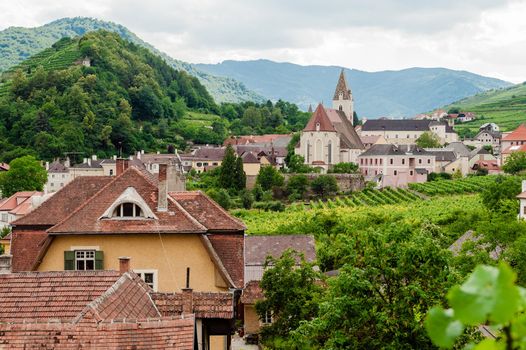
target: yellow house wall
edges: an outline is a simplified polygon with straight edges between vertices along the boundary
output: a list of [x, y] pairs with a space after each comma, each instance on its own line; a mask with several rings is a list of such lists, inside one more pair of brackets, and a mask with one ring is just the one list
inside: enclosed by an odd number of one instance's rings
[[0, 245], [2, 245], [4, 250], [4, 254], [7, 255], [11, 254], [10, 253], [10, 241], [8, 240], [2, 240], [1, 242], [0, 240]]
[[244, 164], [243, 165], [243, 169], [244, 171], [247, 176], [251, 176], [258, 175], [261, 165], [258, 163], [246, 163]]
[[190, 266], [190, 287], [197, 291], [227, 291], [225, 282], [220, 278], [217, 282], [216, 268], [198, 235], [184, 234], [162, 234], [162, 244], [159, 235], [149, 234], [129, 234], [125, 235], [78, 235], [56, 236], [52, 242], [39, 267], [38, 271], [59, 271], [64, 269], [64, 251], [74, 250], [74, 247], [97, 247], [104, 252], [104, 270], [119, 270], [119, 257], [124, 256], [130, 257], [131, 269], [144, 270], [157, 270], [158, 292], [178, 292], [185, 287], [186, 275], [186, 268]]
[[245, 334], [258, 333], [260, 329], [260, 322], [259, 318], [255, 309], [255, 306], [251, 304], [245, 304], [244, 307], [244, 330]]

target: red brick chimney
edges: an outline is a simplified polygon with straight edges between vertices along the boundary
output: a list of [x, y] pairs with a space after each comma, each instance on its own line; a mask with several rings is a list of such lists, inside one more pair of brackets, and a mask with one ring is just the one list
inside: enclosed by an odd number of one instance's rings
[[117, 158], [116, 161], [116, 176], [118, 176], [128, 169], [129, 165], [129, 160], [127, 159], [121, 158]]
[[125, 273], [130, 271], [130, 257], [119, 257], [119, 271], [122, 276]]
[[182, 299], [183, 313], [185, 313], [189, 314], [193, 313], [193, 290], [190, 288], [183, 288], [182, 291]]
[[167, 164], [159, 164], [158, 188], [158, 211], [167, 211], [168, 204], [167, 197]]

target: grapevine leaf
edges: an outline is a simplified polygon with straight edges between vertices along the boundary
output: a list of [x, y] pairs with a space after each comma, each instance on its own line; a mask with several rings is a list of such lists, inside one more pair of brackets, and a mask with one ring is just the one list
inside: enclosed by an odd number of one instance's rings
[[493, 339], [485, 339], [478, 344], [472, 349], [475, 350], [504, 350], [505, 348], [504, 344], [500, 343], [499, 343]]
[[495, 267], [482, 265], [477, 266], [466, 282], [460, 286], [456, 286], [451, 289], [448, 295], [449, 302], [455, 311], [455, 316], [463, 323], [469, 325], [477, 325], [482, 323], [487, 319], [487, 315], [493, 310], [495, 303], [495, 287], [499, 273], [499, 270]]
[[514, 284], [516, 278], [515, 274], [509, 266], [505, 264], [499, 264], [499, 274], [497, 280], [495, 295], [494, 294], [495, 301], [491, 317], [496, 323], [503, 324], [509, 322], [520, 307], [521, 297], [519, 290]]
[[435, 345], [446, 348], [452, 348], [457, 337], [462, 334], [464, 327], [462, 323], [454, 318], [454, 313], [452, 309], [445, 310], [439, 307], [434, 307], [429, 312], [425, 322], [425, 326], [431, 339]]

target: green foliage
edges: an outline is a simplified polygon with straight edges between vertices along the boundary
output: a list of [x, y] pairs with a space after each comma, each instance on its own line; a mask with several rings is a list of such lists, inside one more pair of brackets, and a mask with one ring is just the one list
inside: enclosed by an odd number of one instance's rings
[[283, 185], [284, 181], [284, 177], [280, 174], [276, 168], [271, 165], [266, 165], [261, 167], [256, 179], [256, 184], [260, 185], [264, 191], [270, 190], [274, 187], [278, 187]]
[[318, 307], [317, 298], [321, 291], [321, 286], [316, 282], [320, 277], [319, 273], [315, 271], [312, 264], [305, 261], [304, 257], [291, 250], [286, 250], [279, 259], [267, 257], [265, 264], [266, 269], [260, 284], [264, 295], [264, 299], [256, 303], [256, 309], [260, 318], [270, 311], [274, 323], [263, 327], [261, 332], [264, 344], [275, 349], [290, 349], [291, 344], [287, 342], [290, 331], [298, 327], [301, 321], [312, 318], [317, 312]]
[[250, 209], [252, 206], [254, 202], [254, 197], [251, 192], [245, 189], [246, 190], [241, 191], [240, 196], [242, 204], [244, 209]]
[[428, 175], [428, 181], [444, 180], [448, 180], [452, 178], [451, 174], [442, 172], [440, 173], [433, 172]]
[[440, 147], [441, 145], [439, 137], [434, 133], [430, 132], [423, 132], [422, 135], [417, 138], [415, 142], [419, 147], [424, 148], [433, 148]]
[[411, 190], [419, 192], [428, 196], [451, 194], [474, 193], [483, 191], [491, 184], [495, 182], [498, 178], [497, 176], [475, 176], [458, 179], [446, 180], [439, 180], [440, 176], [435, 176], [434, 181], [423, 183], [410, 183], [409, 187]]
[[11, 233], [11, 228], [8, 226], [3, 227], [0, 231], [0, 238], [4, 238], [5, 237], [9, 234]]
[[516, 276], [508, 264], [502, 263], [498, 267], [483, 265], [477, 266], [473, 272], [462, 285], [457, 285], [451, 288], [447, 296], [451, 308], [445, 310], [440, 306], [432, 308], [427, 315], [425, 325], [429, 335], [435, 345], [445, 348], [453, 348], [459, 336], [467, 326], [478, 326], [486, 323], [494, 332], [498, 332], [502, 335], [496, 339], [486, 339], [477, 345], [469, 344], [470, 348], [477, 349], [510, 349], [525, 349], [526, 327], [525, 328], [524, 307], [526, 303], [526, 289], [515, 285]]
[[321, 175], [312, 180], [311, 184], [311, 188], [314, 193], [322, 197], [328, 196], [329, 195], [334, 194], [338, 191], [338, 187], [337, 182], [334, 176], [328, 175]]
[[230, 196], [227, 190], [223, 189], [224, 188], [214, 189], [215, 188], [208, 190], [207, 194], [223, 208], [228, 210], [232, 205], [231, 197]]
[[349, 162], [343, 162], [335, 165], [330, 169], [329, 168], [329, 173], [343, 173], [347, 174], [352, 173], [357, 173], [359, 168], [357, 164]]
[[15, 193], [21, 191], [41, 191], [47, 180], [47, 172], [33, 156], [23, 156], [25, 157], [18, 158], [10, 162], [10, 169], [6, 172], [0, 173], [0, 190], [3, 196], [6, 197], [10, 196]]
[[225, 151], [225, 154], [220, 167], [220, 172], [218, 182], [220, 187], [224, 189], [237, 189], [237, 180], [235, 176], [236, 172], [236, 161], [237, 157], [235, 152], [231, 145], [228, 145]]
[[512, 174], [516, 174], [525, 170], [526, 168], [526, 152], [514, 152], [507, 156], [505, 163], [502, 168], [506, 173]]
[[511, 200], [516, 203], [515, 197], [521, 192], [521, 179], [517, 177], [499, 176], [496, 177], [494, 182], [487, 184], [485, 190], [481, 193], [482, 201], [488, 210], [493, 211], [499, 211], [506, 207], [507, 203]]
[[303, 175], [299, 174], [301, 175], [295, 175], [290, 177], [287, 183], [286, 188], [288, 193], [291, 194], [297, 195], [300, 199], [304, 196], [308, 188], [309, 182], [307, 176]]
[[237, 190], [241, 190], [245, 189], [246, 185], [246, 175], [243, 169], [243, 162], [241, 158], [242, 157], [237, 157], [236, 161], [235, 172], [233, 173], [234, 181], [234, 186]]

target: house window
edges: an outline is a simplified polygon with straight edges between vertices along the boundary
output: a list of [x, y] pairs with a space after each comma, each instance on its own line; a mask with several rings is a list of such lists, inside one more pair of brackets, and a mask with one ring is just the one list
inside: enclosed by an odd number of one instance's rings
[[151, 287], [153, 291], [157, 291], [158, 289], [158, 280], [157, 276], [158, 276], [157, 270], [150, 270], [152, 269], [146, 270], [135, 270], [134, 268], [134, 271], [147, 285]]
[[402, 164], [405, 164], [405, 159], [402, 159]]
[[394, 175], [396, 176], [398, 174], [397, 170], [394, 170]]
[[95, 251], [93, 250], [78, 250], [80, 251], [75, 251], [75, 270], [95, 270]]
[[132, 203], [122, 203], [115, 208], [113, 212], [113, 217], [143, 217], [144, 215], [140, 206], [136, 204]]
[[203, 164], [199, 162], [195, 165], [198, 167], [201, 167], [202, 165]]
[[8, 214], [6, 213], [2, 213], [2, 220], [3, 222], [7, 222], [8, 220]]
[[427, 162], [429, 165], [431, 163], [431, 159], [428, 159]]
[[422, 159], [420, 159], [418, 160], [419, 164], [422, 164]]
[[272, 315], [271, 311], [267, 310], [263, 316], [262, 321], [263, 324], [271, 324], [272, 322]]
[[413, 175], [413, 171], [411, 169], [410, 173], [411, 177]]
[[109, 175], [112, 176], [113, 176], [113, 169], [110, 169], [109, 171]]
[[390, 161], [390, 165], [394, 164], [393, 163], [393, 159], [391, 157]]

